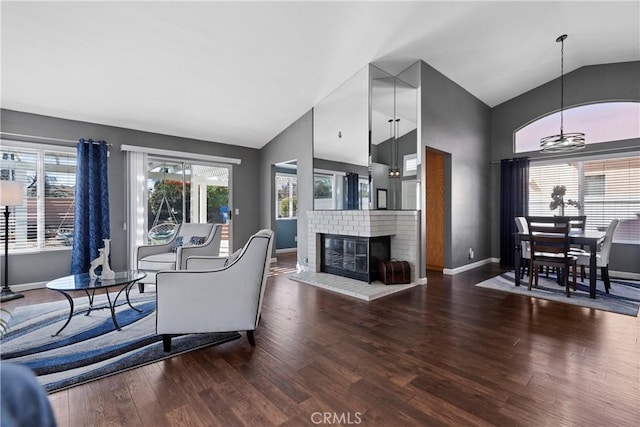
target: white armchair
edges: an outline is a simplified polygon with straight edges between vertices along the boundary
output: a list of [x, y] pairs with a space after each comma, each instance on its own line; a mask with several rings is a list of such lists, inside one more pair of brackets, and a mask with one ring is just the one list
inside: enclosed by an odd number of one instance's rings
[[215, 257], [189, 257], [186, 270], [178, 271], [159, 271], [156, 276], [156, 298], [157, 302], [156, 317], [156, 333], [163, 336], [164, 351], [171, 351], [171, 337], [178, 334], [241, 331], [246, 331], [250, 345], [255, 346], [254, 331], [258, 326], [273, 244], [273, 231], [264, 229], [251, 236], [243, 248], [227, 258]]
[[[605, 286], [606, 293], [609, 293], [610, 287], [610, 281], [608, 268], [609, 264], [609, 258], [614, 234], [619, 223], [619, 219], [613, 219], [607, 229], [602, 243], [600, 248], [596, 253], [596, 266], [601, 269], [601, 276]], [[590, 252], [574, 253], [577, 258], [577, 264], [583, 266], [590, 266]]]
[[[515, 272], [516, 274], [520, 274], [523, 279], [525, 270], [530, 268], [529, 264], [530, 264], [531, 257], [530, 242], [528, 241], [521, 241], [521, 250], [520, 254], [521, 258], [521, 272]], [[529, 234], [528, 225], [525, 217], [516, 217], [514, 218], [518, 232], [522, 234]]]
[[138, 283], [139, 291], [144, 292], [144, 284], [156, 284], [156, 273], [161, 270], [178, 270], [186, 268], [186, 261], [189, 256], [203, 255], [210, 256], [218, 256], [219, 254], [222, 232], [222, 224], [196, 223], [183, 223], [178, 227], [171, 240], [164, 244], [138, 246], [137, 251], [137, 269], [147, 271], [147, 276]]

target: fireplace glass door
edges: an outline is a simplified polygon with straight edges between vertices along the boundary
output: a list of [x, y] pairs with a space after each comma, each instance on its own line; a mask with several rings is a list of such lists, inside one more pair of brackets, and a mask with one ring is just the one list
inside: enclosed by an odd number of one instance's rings
[[377, 279], [378, 263], [389, 259], [389, 236], [373, 237], [360, 237], [336, 235], [327, 235], [322, 235], [322, 264], [321, 271], [365, 281], [369, 283]]

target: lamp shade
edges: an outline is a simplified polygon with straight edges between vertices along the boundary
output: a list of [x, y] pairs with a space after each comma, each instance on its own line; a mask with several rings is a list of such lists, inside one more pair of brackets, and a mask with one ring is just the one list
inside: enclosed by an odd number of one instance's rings
[[22, 205], [23, 203], [24, 184], [22, 182], [16, 181], [0, 180], [0, 206], [15, 206]]

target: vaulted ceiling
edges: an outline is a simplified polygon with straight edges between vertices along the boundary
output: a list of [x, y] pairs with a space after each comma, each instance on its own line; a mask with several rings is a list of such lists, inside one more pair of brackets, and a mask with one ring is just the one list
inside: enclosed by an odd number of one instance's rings
[[640, 2], [600, 1], [529, 2], [525, 1], [321, 2], [212, 2], [21, 2], [1, 1], [2, 69], [1, 108], [256, 148], [260, 148], [369, 62], [395, 73], [421, 58], [491, 107], [558, 77], [560, 49], [554, 39], [565, 32], [570, 36], [565, 43], [565, 73], [587, 65], [640, 60]]

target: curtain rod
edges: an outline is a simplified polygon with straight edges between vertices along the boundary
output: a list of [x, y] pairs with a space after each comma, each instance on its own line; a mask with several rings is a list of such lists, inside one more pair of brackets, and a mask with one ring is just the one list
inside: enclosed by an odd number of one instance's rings
[[189, 152], [184, 152], [172, 150], [154, 148], [150, 147], [134, 146], [124, 144], [120, 146], [121, 151], [125, 151], [141, 153], [145, 153], [149, 155], [164, 156], [192, 161], [196, 161], [200, 160], [213, 162], [216, 163], [235, 164], [240, 165], [243, 160], [236, 158], [201, 154]]
[[[637, 147], [620, 147], [616, 148], [604, 149], [576, 152], [566, 154], [548, 155], [537, 157], [529, 157], [530, 161], [540, 161], [554, 159], [571, 159], [576, 158], [605, 153], [628, 152], [632, 152], [637, 151]], [[496, 160], [489, 162], [492, 164], [500, 164], [502, 160]], [[526, 153], [519, 153], [522, 154], [520, 157], [526, 157]]]
[[[77, 144], [80, 140], [72, 140], [55, 138], [30, 135], [21, 134], [5, 132], [0, 132], [0, 135], [4, 135], [12, 137], [24, 138], [33, 139], [37, 139], [47, 141], [59, 142], [71, 144]], [[110, 143], [105, 144], [110, 147], [114, 145]], [[93, 144], [98, 144], [100, 143], [94, 140]], [[81, 138], [87, 140], [91, 138]]]

